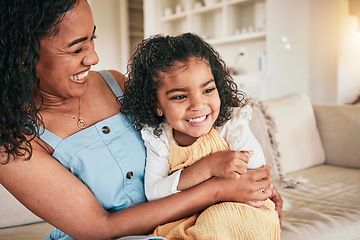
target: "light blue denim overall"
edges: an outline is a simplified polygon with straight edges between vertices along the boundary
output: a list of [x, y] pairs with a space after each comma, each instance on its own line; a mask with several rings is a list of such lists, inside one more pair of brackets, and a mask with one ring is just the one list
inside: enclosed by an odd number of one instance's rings
[[[135, 131], [134, 127], [122, 113], [116, 115], [95, 124], [68, 137], [63, 139], [45, 129], [40, 138], [48, 144], [54, 149], [53, 156], [57, 160], [70, 171], [88, 187], [95, 196], [103, 208], [110, 212], [115, 212], [147, 201], [144, 192], [144, 173], [146, 152], [140, 132]], [[115, 95], [119, 97], [123, 95], [122, 91], [113, 76], [107, 71], [99, 71]], [[67, 240], [74, 239], [56, 228], [46, 239]], [[123, 239], [164, 239], [144, 236], [134, 236]]]

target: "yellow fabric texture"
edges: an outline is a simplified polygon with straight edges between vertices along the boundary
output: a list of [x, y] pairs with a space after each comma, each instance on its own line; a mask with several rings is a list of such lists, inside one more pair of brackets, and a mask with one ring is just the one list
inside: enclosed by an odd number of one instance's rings
[[[273, 202], [268, 199], [266, 205], [260, 208], [255, 208], [245, 204], [230, 202], [225, 202], [214, 205], [201, 212], [180, 220], [162, 225], [156, 228], [152, 235], [155, 236], [160, 236], [170, 240], [179, 239], [192, 239], [207, 240], [211, 239], [222, 240], [242, 240], [267, 240], [280, 239], [280, 228], [278, 216]], [[182, 168], [189, 166], [204, 156], [214, 152], [221, 151], [229, 149], [228, 145], [215, 129], [211, 129], [210, 133], [197, 139], [192, 145], [185, 147], [178, 146], [173, 138], [170, 144], [170, 155], [169, 159], [170, 167], [170, 173]]]

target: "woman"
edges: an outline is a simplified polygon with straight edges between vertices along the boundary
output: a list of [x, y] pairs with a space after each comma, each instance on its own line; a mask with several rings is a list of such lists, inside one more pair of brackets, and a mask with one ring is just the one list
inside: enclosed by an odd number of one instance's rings
[[[86, 0], [14, 0], [5, 2], [1, 7], [1, 33], [7, 33], [0, 39], [1, 55], [1, 115], [0, 130], [1, 148], [0, 183], [31, 211], [57, 228], [51, 235], [51, 239], [106, 239], [124, 236], [149, 233], [158, 225], [190, 215], [212, 204], [222, 201], [235, 201], [251, 204], [256, 200], [261, 201], [271, 197], [281, 213], [282, 200], [276, 191], [272, 189], [270, 166], [254, 171], [249, 171], [238, 180], [233, 180], [222, 178], [213, 178], [190, 189], [160, 200], [146, 203], [143, 187], [143, 179], [145, 159], [145, 150], [139, 134], [119, 111], [120, 107], [117, 100], [123, 89], [124, 76], [120, 72], [112, 71], [103, 73], [104, 77], [96, 72], [89, 71], [99, 60], [94, 48], [95, 27], [90, 7]], [[210, 157], [237, 157], [237, 153], [228, 151]], [[245, 162], [239, 168], [239, 172], [244, 173], [246, 168]]]

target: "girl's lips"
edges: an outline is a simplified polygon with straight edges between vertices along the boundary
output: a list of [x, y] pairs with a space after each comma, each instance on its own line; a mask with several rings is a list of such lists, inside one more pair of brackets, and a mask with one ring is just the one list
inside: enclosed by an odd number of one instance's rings
[[205, 119], [207, 116], [208, 115], [204, 115], [204, 116], [192, 119], [188, 119], [187, 121], [191, 123], [195, 123], [200, 122], [204, 120], [205, 120]]
[[70, 76], [71, 81], [78, 83], [82, 83], [86, 82], [89, 71], [88, 69], [87, 71], [86, 71], [82, 73]]
[[203, 116], [195, 118], [185, 120], [191, 125], [194, 126], [198, 126], [202, 125], [207, 121], [208, 115], [203, 115]]

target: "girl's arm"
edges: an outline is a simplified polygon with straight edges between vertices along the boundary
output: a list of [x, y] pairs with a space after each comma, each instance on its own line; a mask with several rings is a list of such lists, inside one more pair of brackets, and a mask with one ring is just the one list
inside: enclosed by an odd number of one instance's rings
[[188, 189], [201, 183], [214, 176], [238, 179], [241, 174], [246, 174], [246, 164], [250, 155], [246, 152], [226, 151], [219, 153], [215, 153], [201, 159], [192, 165], [182, 170], [179, 170], [169, 175], [170, 168], [169, 161], [169, 145], [171, 136], [170, 135], [168, 124], [165, 123], [160, 125], [162, 133], [159, 137], [155, 137], [153, 133], [153, 128], [149, 128], [145, 127], [141, 132], [145, 143], [147, 154], [145, 173], [145, 192], [147, 197], [150, 201], [162, 198], [173, 194], [180, 191]]
[[142, 138], [143, 138], [147, 153], [146, 155], [145, 180], [145, 194], [149, 201], [156, 200], [173, 194], [178, 192], [177, 186], [179, 181], [181, 170], [169, 175], [170, 168], [169, 161], [169, 148], [170, 136], [169, 129], [167, 124], [164, 123], [160, 125], [162, 130], [162, 134], [158, 137], [154, 137], [153, 131], [154, 129], [149, 127], [145, 127], [141, 130]]
[[225, 140], [228, 143], [231, 150], [240, 151], [250, 151], [254, 153], [249, 160], [248, 165], [248, 169], [254, 169], [262, 166], [266, 164], [264, 154], [262, 148], [256, 138], [252, 132], [250, 128], [249, 123], [252, 117], [252, 108], [248, 105], [241, 108], [237, 107], [233, 108], [232, 118], [223, 126], [218, 128], [219, 133]]
[[262, 149], [249, 127], [249, 120], [251, 120], [252, 110], [250, 106], [246, 105], [244, 108], [232, 108], [232, 118], [222, 126], [216, 128], [216, 129], [229, 145], [231, 151], [213, 154], [208, 157], [202, 159], [197, 162], [183, 171], [180, 178], [178, 188], [180, 190], [186, 189], [203, 181], [211, 177], [215, 176], [229, 178], [239, 178], [241, 174], [245, 174], [247, 168], [253, 169], [265, 165], [265, 159]]
[[252, 153], [247, 152], [229, 151], [223, 151], [221, 152], [217, 152], [204, 157], [182, 171], [180, 177], [178, 186], [178, 190], [184, 190], [188, 189], [209, 179], [214, 176], [219, 177], [235, 179], [239, 179], [241, 175], [246, 174], [247, 170], [247, 163]]
[[[44, 220], [76, 239], [106, 239], [130, 235], [150, 233], [156, 226], [188, 216], [210, 205], [220, 201], [236, 201], [245, 203], [255, 200], [264, 200], [270, 196], [271, 191], [271, 172], [269, 166], [256, 170], [250, 171], [237, 180], [218, 178], [213, 178], [188, 190], [170, 196], [165, 198], [136, 206], [114, 213], [110, 213], [104, 210], [93, 195], [85, 185], [53, 158], [38, 144], [33, 141], [34, 152], [32, 158], [28, 161], [18, 158], [5, 165], [0, 165], [0, 183], [23, 204], [30, 210]], [[260, 189], [268, 189], [263, 192], [259, 192]]]

